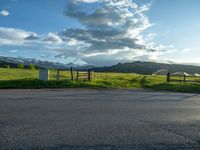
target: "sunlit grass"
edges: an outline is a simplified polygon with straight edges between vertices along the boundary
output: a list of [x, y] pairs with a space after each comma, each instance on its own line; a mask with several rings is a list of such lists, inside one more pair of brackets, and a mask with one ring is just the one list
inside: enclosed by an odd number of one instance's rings
[[10, 69], [0, 68], [0, 88], [86, 88], [118, 88], [129, 89], [148, 88], [158, 90], [178, 91], [181, 92], [195, 92], [200, 93], [200, 83], [181, 83], [177, 82], [169, 83], [166, 82], [166, 76], [159, 76], [143, 75], [131, 73], [96, 73], [96, 72], [92, 74], [92, 79], [90, 82], [85, 80], [81, 80], [77, 81], [76, 78], [76, 71], [73, 72], [74, 78], [74, 82], [71, 81], [71, 75], [70, 71], [60, 71], [60, 80], [56, 82], [56, 70], [50, 70], [50, 80], [47, 82], [39, 80], [39, 70], [19, 69]]

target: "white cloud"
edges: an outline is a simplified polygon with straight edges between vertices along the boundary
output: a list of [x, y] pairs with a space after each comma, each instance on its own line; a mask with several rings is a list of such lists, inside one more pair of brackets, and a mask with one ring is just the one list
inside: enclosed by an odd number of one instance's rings
[[189, 48], [184, 49], [182, 51], [183, 53], [190, 52], [192, 50]]
[[145, 38], [146, 41], [151, 41], [158, 35], [155, 33], [150, 33], [146, 35]]
[[13, 50], [8, 51], [11, 53], [17, 53], [19, 51], [15, 49]]
[[0, 11], [0, 14], [3, 16], [8, 16], [10, 14], [8, 10], [3, 9], [3, 10]]
[[75, 46], [84, 44], [84, 43], [73, 38], [70, 39], [70, 38], [66, 40], [66, 44], [70, 46]]
[[42, 46], [49, 45], [58, 45], [62, 43], [62, 39], [55, 33], [51, 33], [51, 32], [47, 35], [39, 35], [36, 33], [19, 29], [13, 28], [0, 27], [0, 45], [8, 45], [12, 46], [13, 45], [20, 46], [29, 45], [33, 46], [39, 44]]
[[47, 37], [48, 38], [46, 38], [43, 40], [51, 44], [61, 44], [62, 42], [62, 40], [57, 34], [50, 32]]
[[[47, 35], [39, 35], [35, 33], [22, 30], [19, 29], [5, 28], [0, 27], [0, 45], [24, 45], [37, 46], [43, 49], [55, 52], [56, 59], [63, 58], [68, 58], [76, 60], [80, 60], [93, 65], [106, 65], [120, 62], [133, 61], [139, 59], [153, 60], [158, 59], [162, 52], [169, 47], [162, 45], [158, 45], [151, 41], [156, 34], [152, 33], [144, 36], [142, 32], [152, 26], [148, 18], [144, 13], [144, 12], [149, 10], [150, 6], [149, 4], [141, 6], [138, 5], [131, 0], [73, 0], [67, 5], [65, 13], [67, 17], [71, 17], [79, 21], [83, 28], [68, 28], [58, 33], [53, 33], [51, 32]], [[89, 12], [81, 7], [83, 3], [90, 5], [95, 2], [102, 3], [96, 10]]]
[[[165, 47], [161, 45], [151, 44], [150, 39], [151, 41], [156, 34], [150, 34], [145, 38], [149, 38], [146, 40], [142, 34], [143, 31], [152, 26], [148, 18], [143, 12], [148, 11], [151, 6], [150, 4], [139, 6], [131, 0], [80, 0], [72, 1], [67, 5], [65, 12], [66, 16], [74, 18], [78, 20], [84, 27], [82, 28], [70, 28], [66, 29], [59, 33], [60, 37], [65, 40], [68, 39], [68, 45], [72, 46], [77, 50], [79, 50], [77, 57], [84, 59], [86, 62], [90, 63], [93, 61], [89, 61], [90, 57], [98, 59], [97, 57], [102, 58], [98, 60], [104, 61], [103, 56], [110, 59], [109, 62], [123, 61], [127, 61], [132, 60], [135, 56], [137, 51], [143, 51], [146, 53], [163, 50]], [[81, 8], [83, 2], [89, 4], [94, 2], [98, 2], [102, 4], [94, 11], [89, 13]], [[58, 56], [68, 55], [67, 49], [59, 52], [62, 53]], [[77, 43], [82, 43], [81, 48]]]
[[0, 27], [0, 45], [20, 45], [26, 42], [25, 41], [24, 39], [32, 34], [32, 32], [28, 32], [20, 29], [10, 28]]

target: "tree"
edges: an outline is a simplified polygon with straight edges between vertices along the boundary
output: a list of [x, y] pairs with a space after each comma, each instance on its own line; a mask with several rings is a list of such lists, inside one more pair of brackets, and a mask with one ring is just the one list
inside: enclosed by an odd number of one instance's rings
[[24, 64], [20, 63], [22, 64], [18, 64], [18, 68], [20, 69], [24, 69]]
[[33, 70], [37, 68], [36, 67], [34, 64], [30, 64], [28, 67], [28, 68]]
[[10, 65], [6, 64], [5, 65], [4, 63], [3, 68], [10, 68]]

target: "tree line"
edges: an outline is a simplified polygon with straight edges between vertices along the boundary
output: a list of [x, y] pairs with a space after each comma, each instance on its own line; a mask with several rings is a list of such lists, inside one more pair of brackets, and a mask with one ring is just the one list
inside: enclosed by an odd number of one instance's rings
[[[38, 68], [33, 64], [29, 64], [26, 68], [25, 65], [22, 63], [18, 64], [17, 63], [17, 68], [20, 69], [25, 69], [25, 68], [33, 70]], [[8, 64], [6, 64], [2, 66], [4, 67], [2, 68], [10, 68], [12, 67]]]

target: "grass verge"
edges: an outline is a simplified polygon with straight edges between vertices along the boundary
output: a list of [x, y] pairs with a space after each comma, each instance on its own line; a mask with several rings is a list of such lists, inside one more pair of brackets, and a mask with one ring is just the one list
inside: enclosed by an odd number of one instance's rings
[[148, 76], [136, 74], [114, 73], [95, 73], [94, 78], [91, 82], [83, 81], [75, 81], [73, 83], [70, 79], [70, 71], [61, 71], [61, 81], [55, 81], [56, 75], [56, 71], [52, 70], [50, 74], [50, 81], [46, 81], [48, 82], [38, 80], [38, 70], [16, 69], [6, 69], [0, 68], [0, 89], [24, 89], [47, 88], [111, 88], [130, 89], [147, 88], [151, 89], [158, 90], [172, 91], [181, 92], [200, 93], [200, 83], [166, 83], [166, 76]]

